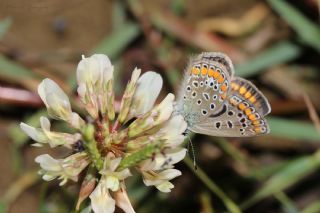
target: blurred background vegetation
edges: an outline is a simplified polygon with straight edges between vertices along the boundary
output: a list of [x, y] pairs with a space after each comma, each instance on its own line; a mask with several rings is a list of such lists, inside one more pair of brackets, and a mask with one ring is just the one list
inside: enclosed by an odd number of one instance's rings
[[[234, 62], [237, 75], [250, 79], [266, 94], [272, 106], [272, 114], [267, 117], [272, 131], [269, 135], [251, 138], [221, 138], [196, 135], [192, 138], [196, 152], [196, 158], [199, 168], [195, 172], [189, 157], [178, 166], [183, 175], [174, 180], [175, 188], [171, 194], [163, 194], [150, 187], [145, 187], [139, 177], [133, 178], [127, 183], [129, 194], [137, 212], [258, 212], [315, 213], [320, 212], [320, 122], [317, 114], [320, 110], [320, 51], [319, 0], [286, 1], [282, 0], [243, 0], [239, 1], [227, 0], [198, 1], [186, 0], [139, 1], [129, 0], [118, 1], [98, 0], [94, 1], [74, 0], [38, 1], [0, 0], [0, 175], [0, 212], [73, 212], [79, 188], [78, 184], [70, 184], [66, 187], [60, 188], [57, 181], [43, 182], [36, 173], [38, 166], [33, 162], [36, 155], [49, 153], [58, 158], [66, 155], [65, 149], [35, 148], [30, 146], [29, 138], [18, 129], [19, 121], [38, 126], [40, 116], [46, 114], [36, 91], [37, 85], [43, 78], [48, 77], [56, 81], [73, 97], [73, 106], [79, 106], [75, 91], [75, 71], [82, 54], [105, 53], [111, 58], [115, 66], [116, 90], [119, 98], [135, 66], [140, 67], [143, 71], [152, 70], [159, 72], [165, 80], [162, 96], [178, 89], [182, 73], [190, 55], [206, 51], [218, 51], [227, 53]], [[55, 128], [65, 128], [59, 123], [55, 123]]]

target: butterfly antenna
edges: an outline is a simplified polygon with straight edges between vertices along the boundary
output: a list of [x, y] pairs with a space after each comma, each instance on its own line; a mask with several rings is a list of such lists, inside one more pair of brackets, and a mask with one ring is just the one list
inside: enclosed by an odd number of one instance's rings
[[[195, 157], [195, 153], [194, 149], [193, 144], [189, 135], [187, 136], [189, 140], [189, 142], [187, 148], [188, 151], [191, 146], [191, 152], [193, 161], [194, 169], [197, 170], [197, 166]], [[190, 157], [190, 154], [189, 155]]]

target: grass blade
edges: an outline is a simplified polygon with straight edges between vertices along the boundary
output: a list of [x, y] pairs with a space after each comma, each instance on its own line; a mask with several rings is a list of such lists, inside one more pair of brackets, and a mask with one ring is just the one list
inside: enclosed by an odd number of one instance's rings
[[10, 27], [12, 23], [12, 20], [10, 18], [6, 18], [1, 21], [0, 22], [0, 39], [2, 39], [2, 37], [6, 34]]
[[320, 212], [320, 201], [316, 201], [312, 203], [301, 211], [301, 213], [316, 213]]
[[274, 175], [262, 186], [258, 192], [243, 204], [243, 207], [246, 208], [267, 197], [282, 191], [291, 186], [299, 181], [304, 177], [310, 174], [319, 168], [320, 164], [320, 151], [317, 151], [314, 155], [310, 156], [303, 157], [294, 160], [281, 170]]
[[188, 167], [192, 170], [193, 170], [195, 175], [215, 194], [222, 200], [229, 212], [233, 213], [237, 213], [241, 212], [241, 211], [237, 204], [234, 203], [213, 181], [206, 175], [202, 169], [198, 167], [197, 170], [198, 171], [194, 171], [194, 166], [190, 158], [185, 158], [184, 161]]
[[288, 42], [280, 42], [271, 47], [255, 57], [251, 58], [250, 60], [245, 63], [237, 65], [235, 69], [236, 71], [236, 75], [240, 76], [245, 77], [257, 74], [265, 69], [275, 65], [281, 64], [292, 60], [296, 58], [301, 54], [301, 50], [299, 47], [292, 43]]
[[140, 34], [140, 29], [138, 25], [134, 23], [126, 23], [113, 32], [102, 41], [93, 51], [95, 53], [99, 53], [108, 55], [108, 57], [112, 59], [117, 58], [124, 49]]
[[314, 48], [320, 51], [320, 30], [319, 26], [313, 23], [309, 20], [300, 12], [288, 3], [286, 1], [280, 0], [268, 0], [269, 4], [278, 12], [281, 17], [287, 21], [290, 26], [294, 29], [301, 39], [304, 42]]
[[270, 134], [274, 136], [286, 138], [296, 140], [305, 140], [313, 142], [320, 142], [320, 134], [316, 129], [313, 124], [307, 122], [290, 120], [280, 118], [272, 117], [267, 119], [268, 122], [270, 126]]

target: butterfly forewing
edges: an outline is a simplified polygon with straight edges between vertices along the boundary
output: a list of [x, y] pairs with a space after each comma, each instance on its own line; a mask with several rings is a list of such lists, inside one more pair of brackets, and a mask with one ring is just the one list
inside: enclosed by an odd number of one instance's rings
[[178, 102], [178, 109], [184, 116], [187, 121], [189, 126], [195, 125], [207, 119], [210, 115], [219, 111], [226, 100], [226, 98], [231, 90], [231, 79], [233, 75], [233, 67], [229, 58], [221, 53], [203, 53], [191, 59], [186, 71], [184, 79], [184, 83], [181, 89], [183, 91], [180, 95]]

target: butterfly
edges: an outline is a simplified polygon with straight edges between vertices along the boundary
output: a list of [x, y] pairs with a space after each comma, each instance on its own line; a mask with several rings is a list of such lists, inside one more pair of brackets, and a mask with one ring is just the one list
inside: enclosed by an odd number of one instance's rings
[[270, 130], [267, 122], [264, 117], [271, 112], [271, 108], [267, 99], [257, 87], [249, 81], [240, 77], [234, 77], [234, 68], [232, 62], [228, 56], [222, 53], [216, 52], [205, 52], [191, 58], [187, 66], [182, 84], [180, 90], [174, 112], [183, 116], [188, 125], [188, 130], [197, 133], [214, 136], [231, 137], [243, 137], [254, 136], [268, 133]]

